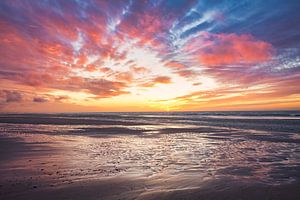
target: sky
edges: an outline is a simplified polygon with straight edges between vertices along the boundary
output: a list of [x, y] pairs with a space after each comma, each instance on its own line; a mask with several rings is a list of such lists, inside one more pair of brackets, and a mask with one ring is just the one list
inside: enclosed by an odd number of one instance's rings
[[248, 110], [277, 110], [300, 109], [300, 5], [299, 0], [151, 0], [0, 0], [0, 112], [91, 112], [164, 111]]

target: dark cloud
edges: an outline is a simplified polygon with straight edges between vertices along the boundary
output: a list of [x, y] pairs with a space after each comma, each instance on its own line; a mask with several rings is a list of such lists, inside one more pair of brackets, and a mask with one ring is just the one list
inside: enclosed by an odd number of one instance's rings
[[7, 103], [20, 102], [22, 101], [22, 97], [21, 93], [20, 93], [17, 91], [4, 90], [0, 90], [0, 102], [3, 103]]
[[34, 97], [33, 100], [33, 102], [38, 103], [43, 103], [48, 101], [48, 99], [47, 98], [39, 97]]

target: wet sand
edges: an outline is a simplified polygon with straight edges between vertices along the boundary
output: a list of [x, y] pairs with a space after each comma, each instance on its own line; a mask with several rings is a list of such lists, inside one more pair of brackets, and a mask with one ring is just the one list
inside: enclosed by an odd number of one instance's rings
[[[29, 120], [37, 121], [32, 116], [16, 124], [0, 120], [0, 199], [221, 199], [300, 199], [300, 184], [299, 141], [298, 134], [282, 132], [271, 132], [252, 129], [243, 129], [229, 128], [226, 124], [222, 126], [206, 126], [191, 124], [181, 119], [177, 122], [171, 119], [157, 123], [156, 119], [147, 119], [143, 118], [129, 125], [123, 125], [128, 120], [132, 120], [131, 116], [125, 117], [120, 125], [118, 117], [108, 122], [102, 121], [101, 125], [88, 124], [84, 121], [81, 125], [70, 123], [60, 124], [62, 119], [52, 120], [54, 124], [46, 125], [42, 123], [31, 124]], [[102, 119], [92, 119], [98, 121]]]
[[[290, 184], [282, 186], [268, 186], [261, 184], [238, 182], [234, 180], [220, 180], [208, 181], [199, 183], [194, 181], [192, 187], [188, 186], [193, 179], [190, 177], [183, 179], [176, 177], [170, 178], [170, 177], [134, 178], [130, 177], [118, 176], [111, 178], [105, 178], [94, 180], [76, 182], [72, 184], [64, 185], [49, 188], [37, 188], [21, 193], [8, 195], [3, 199], [47, 199], [86, 199], [90, 200], [99, 199], [117, 200], [124, 199], [151, 200], [161, 199], [166, 200], [174, 199], [175, 200], [189, 199], [193, 200], [200, 199], [212, 200], [235, 199], [243, 199], [247, 200], [258, 199], [268, 199], [279, 200], [283, 199], [290, 200], [294, 200], [298, 199], [300, 194], [298, 185], [294, 184]], [[194, 186], [196, 182], [198, 186]]]

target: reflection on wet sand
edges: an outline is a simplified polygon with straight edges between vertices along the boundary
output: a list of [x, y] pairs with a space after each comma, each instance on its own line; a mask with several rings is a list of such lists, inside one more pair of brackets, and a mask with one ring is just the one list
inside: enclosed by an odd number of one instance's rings
[[59, 199], [66, 197], [70, 199], [96, 199], [101, 197], [107, 199], [220, 199], [235, 197], [242, 199], [281, 199], [280, 195], [285, 195], [285, 199], [298, 199], [299, 195], [300, 149], [299, 141], [298, 126], [287, 123], [288, 128], [295, 129], [295, 132], [269, 131], [268, 127], [264, 130], [260, 127], [247, 128], [254, 122], [249, 123], [239, 127], [230, 125], [231, 121], [223, 126], [204, 123], [184, 116], [157, 121], [158, 117], [146, 119], [142, 117], [133, 124], [124, 125], [124, 121], [134, 120], [134, 116], [124, 117], [122, 124], [117, 123], [121, 118], [113, 125], [103, 123], [99, 125], [82, 123], [82, 125], [75, 124], [52, 125], [25, 123], [7, 123], [7, 119], [0, 126], [1, 161], [0, 196], [4, 199], [35, 199], [55, 197]]

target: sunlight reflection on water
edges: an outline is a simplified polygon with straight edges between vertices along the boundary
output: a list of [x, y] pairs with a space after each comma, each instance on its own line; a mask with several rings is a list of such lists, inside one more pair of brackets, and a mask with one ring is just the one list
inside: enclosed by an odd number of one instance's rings
[[[16, 159], [1, 165], [11, 170], [18, 169], [33, 171], [42, 166], [44, 170], [42, 175], [47, 178], [50, 174], [66, 181], [83, 179], [121, 174], [133, 174], [149, 176], [163, 175], [189, 175], [210, 178], [226, 177], [249, 180], [253, 179], [270, 184], [279, 184], [299, 180], [300, 156], [299, 134], [293, 133], [274, 132], [252, 129], [234, 127], [206, 125], [191, 123], [182, 124], [180, 120], [172, 124], [172, 119], [162, 120], [157, 124], [156, 119], [145, 125], [60, 125], [1, 124], [0, 131], [2, 136], [19, 137], [23, 139], [25, 144], [31, 147], [22, 159]], [[28, 163], [28, 158], [33, 161]]]

